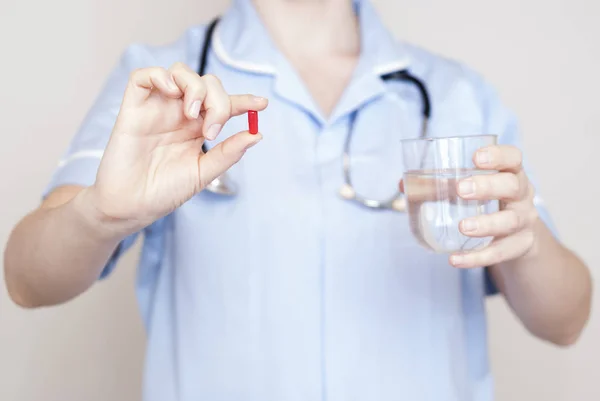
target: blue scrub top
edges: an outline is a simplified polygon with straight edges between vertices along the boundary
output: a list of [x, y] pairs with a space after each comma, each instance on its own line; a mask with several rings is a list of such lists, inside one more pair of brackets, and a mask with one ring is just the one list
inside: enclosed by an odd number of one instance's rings
[[[434, 105], [429, 136], [498, 134], [500, 143], [520, 145], [515, 117], [501, 103], [496, 93], [480, 76], [463, 65], [393, 39], [367, 0], [356, 1], [362, 38], [362, 56], [350, 84], [330, 117], [323, 116], [296, 72], [271, 41], [250, 0], [235, 0], [223, 17], [212, 42], [207, 71], [219, 77], [228, 93], [250, 93], [270, 98], [270, 107], [260, 114], [260, 127], [265, 139], [229, 171], [240, 190], [233, 200], [203, 191], [173, 213], [145, 229], [137, 282], [137, 297], [148, 334], [144, 387], [144, 401], [419, 401], [424, 400], [481, 401], [493, 399], [486, 335], [485, 296], [495, 289], [486, 284], [485, 269], [458, 270], [448, 265], [447, 256], [428, 253], [412, 237], [406, 214], [389, 211], [373, 211], [341, 199], [338, 192], [343, 183], [341, 158], [352, 112], [359, 110], [352, 148], [354, 182], [359, 192], [380, 199], [394, 194], [403, 170], [399, 139], [419, 136], [421, 101], [415, 87], [404, 83], [383, 83], [380, 74], [406, 68], [425, 81]], [[92, 185], [113, 126], [130, 72], [137, 67], [169, 66], [180, 60], [196, 70], [206, 26], [195, 26], [169, 46], [133, 45], [125, 52], [73, 140], [45, 193], [64, 184]], [[244, 116], [229, 121], [218, 141], [248, 127]], [[133, 244], [138, 234], [125, 239], [101, 276], [110, 275], [120, 254]], [[550, 222], [538, 199], [541, 217]]]

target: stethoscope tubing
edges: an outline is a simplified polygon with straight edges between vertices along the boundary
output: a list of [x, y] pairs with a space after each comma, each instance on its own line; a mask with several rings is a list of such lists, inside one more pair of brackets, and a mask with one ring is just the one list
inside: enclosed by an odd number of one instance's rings
[[[353, 112], [350, 117], [350, 126], [344, 146], [343, 165], [344, 184], [340, 191], [340, 195], [347, 200], [353, 201], [372, 209], [390, 209], [398, 211], [405, 211], [406, 203], [403, 196], [399, 191], [389, 199], [381, 201], [367, 198], [357, 194], [352, 184], [350, 147], [354, 131], [354, 127], [358, 112]], [[426, 138], [428, 131], [428, 127], [431, 116], [431, 99], [424, 82], [412, 74], [407, 69], [403, 69], [381, 75], [382, 81], [397, 81], [409, 83], [416, 87], [420, 95], [422, 103], [422, 124], [420, 132], [420, 138]], [[209, 53], [215, 29], [220, 19], [216, 18], [208, 25], [200, 55], [198, 74], [203, 77], [206, 73]], [[230, 196], [235, 195], [236, 191], [225, 174], [205, 188], [211, 192]], [[209, 152], [205, 142], [201, 147], [204, 153]]]

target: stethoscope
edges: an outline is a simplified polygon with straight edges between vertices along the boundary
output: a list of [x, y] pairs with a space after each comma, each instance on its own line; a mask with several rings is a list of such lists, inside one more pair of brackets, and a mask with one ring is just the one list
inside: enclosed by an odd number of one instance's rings
[[[386, 200], [375, 200], [358, 194], [352, 183], [350, 147], [357, 115], [356, 111], [350, 115], [350, 127], [346, 139], [343, 152], [343, 170], [344, 182], [339, 192], [344, 199], [355, 202], [370, 209], [391, 210], [402, 212], [406, 211], [406, 202], [404, 196], [399, 190], [390, 198]], [[425, 83], [404, 69], [381, 75], [382, 81], [399, 81], [413, 84], [419, 91], [422, 101], [422, 124], [419, 138], [426, 138], [428, 130], [428, 125], [431, 115], [431, 101]], [[238, 190], [225, 172], [224, 174], [212, 181], [205, 189], [213, 193], [228, 196], [234, 196]], [[214, 32], [220, 18], [216, 18], [209, 25], [204, 39], [198, 71], [199, 76], [205, 75], [208, 55]], [[205, 153], [209, 150], [204, 143], [202, 149]]]

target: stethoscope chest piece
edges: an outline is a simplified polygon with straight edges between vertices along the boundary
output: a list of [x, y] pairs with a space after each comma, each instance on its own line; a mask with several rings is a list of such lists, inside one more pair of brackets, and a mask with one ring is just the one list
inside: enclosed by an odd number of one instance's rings
[[390, 209], [399, 212], [406, 212], [406, 198], [400, 193], [390, 200], [385, 202], [361, 198], [356, 192], [352, 185], [346, 183], [339, 189], [339, 194], [343, 199], [355, 202], [371, 209]]
[[205, 189], [211, 192], [216, 194], [228, 196], [232, 196], [236, 194], [236, 189], [232, 182], [228, 178], [226, 174], [221, 175], [223, 176], [218, 177], [211, 182]]
[[347, 184], [345, 184], [340, 188], [339, 193], [341, 197], [347, 200], [354, 200], [356, 196], [356, 193], [352, 186]]

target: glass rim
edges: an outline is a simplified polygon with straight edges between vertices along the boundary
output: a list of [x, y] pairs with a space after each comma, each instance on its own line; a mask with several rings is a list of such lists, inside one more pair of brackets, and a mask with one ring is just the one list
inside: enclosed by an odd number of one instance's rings
[[493, 138], [497, 143], [498, 135], [494, 134], [476, 134], [472, 135], [457, 136], [439, 137], [427, 137], [409, 138], [401, 139], [400, 141], [401, 143], [416, 142], [424, 142], [447, 141], [460, 139]]

